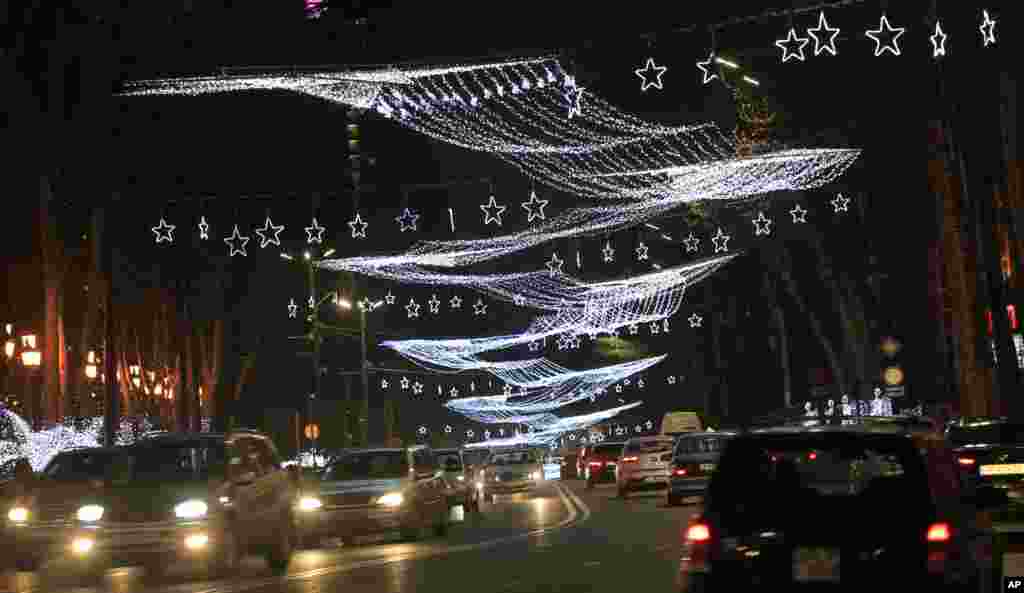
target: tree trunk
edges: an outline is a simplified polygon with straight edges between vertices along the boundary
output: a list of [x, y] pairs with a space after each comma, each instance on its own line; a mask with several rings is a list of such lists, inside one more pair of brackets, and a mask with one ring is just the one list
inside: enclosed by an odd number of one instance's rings
[[65, 360], [65, 350], [61, 342], [62, 331], [61, 324], [61, 289], [62, 251], [59, 246], [55, 219], [51, 210], [51, 203], [53, 199], [51, 183], [48, 176], [42, 174], [39, 178], [39, 222], [41, 242], [43, 286], [44, 290], [44, 324], [41, 348], [43, 353], [41, 371], [43, 375], [43, 392], [38, 406], [34, 423], [37, 428], [45, 424], [57, 423], [62, 415], [62, 371]]
[[784, 311], [779, 301], [778, 285], [767, 257], [767, 253], [762, 250], [762, 293], [770, 296], [769, 306], [778, 334], [778, 349], [780, 369], [782, 373], [784, 406], [788, 408], [792, 406], [792, 378], [790, 372], [790, 356], [786, 323]]

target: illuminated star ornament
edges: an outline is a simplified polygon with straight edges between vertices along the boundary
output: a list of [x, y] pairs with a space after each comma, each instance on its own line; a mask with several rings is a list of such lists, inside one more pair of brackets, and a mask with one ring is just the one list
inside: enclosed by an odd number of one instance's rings
[[933, 46], [933, 58], [942, 57], [946, 55], [946, 49], [945, 45], [948, 36], [942, 31], [940, 22], [936, 20], [935, 30], [934, 34], [929, 38]]
[[502, 226], [501, 215], [505, 212], [506, 208], [505, 206], [500, 206], [496, 203], [495, 196], [491, 195], [487, 204], [481, 204], [480, 207], [484, 214], [484, 224], [487, 225], [494, 221], [498, 226]]
[[162, 217], [159, 222], [158, 226], [154, 227], [150, 230], [156, 234], [156, 244], [166, 241], [169, 243], [173, 242], [173, 238], [172, 234], [176, 226], [167, 224], [165, 220]]
[[313, 218], [311, 226], [304, 229], [307, 234], [307, 244], [321, 244], [323, 239], [323, 234], [326, 229], [318, 224], [316, 218]]
[[634, 323], [629, 325], [629, 331], [630, 335], [638, 335], [639, 329], [639, 328], [638, 324]]
[[423, 426], [420, 426], [418, 430], [419, 434], [424, 435], [426, 435], [428, 430], [427, 427]]
[[649, 327], [650, 333], [653, 335], [657, 335], [660, 331], [660, 326], [656, 323], [658, 322], [650, 322]]
[[648, 58], [644, 67], [633, 71], [642, 81], [641, 91], [644, 92], [650, 88], [655, 88], [659, 90], [663, 90], [663, 84], [661, 79], [668, 68], [663, 66], [657, 66], [652, 58]]
[[834, 209], [835, 213], [844, 212], [848, 211], [848, 204], [850, 200], [846, 198], [841, 194], [837, 194], [835, 198], [831, 202]]
[[389, 383], [386, 378], [385, 378], [381, 380], [381, 389], [388, 389], [389, 385]]
[[987, 47], [996, 43], [995, 29], [996, 21], [991, 18], [987, 10], [983, 10], [983, 21], [980, 27], [984, 47]]
[[552, 277], [558, 274], [562, 273], [562, 268], [564, 264], [564, 260], [559, 259], [557, 253], [553, 253], [552, 258], [546, 265]]
[[279, 237], [280, 233], [285, 229], [284, 225], [275, 226], [268, 215], [264, 227], [255, 229], [254, 231], [261, 241], [260, 244], [260, 248], [265, 248], [268, 244], [281, 245]]
[[229, 237], [224, 238], [224, 242], [230, 247], [230, 256], [232, 257], [238, 254], [246, 257], [246, 245], [250, 239], [249, 237], [241, 236], [237, 223], [234, 227], [232, 235]]
[[802, 208], [800, 204], [796, 204], [794, 208], [788, 212], [793, 216], [793, 223], [807, 223], [806, 216], [808, 211]]
[[730, 236], [725, 234], [720, 227], [719, 227], [716, 233], [712, 238], [715, 253], [725, 252], [728, 250], [727, 246]]
[[385, 301], [387, 305], [391, 305], [395, 304], [396, 300], [396, 298], [390, 290], [385, 296]]
[[525, 306], [526, 302], [526, 298], [524, 296], [520, 295], [516, 295], [513, 297], [513, 301], [516, 306]]
[[801, 38], [797, 36], [795, 29], [791, 28], [788, 33], [787, 38], [775, 41], [775, 45], [783, 50], [782, 62], [785, 63], [791, 59], [796, 59], [800, 61], [805, 61], [804, 48], [810, 41], [808, 38]]
[[526, 210], [528, 214], [528, 223], [532, 222], [536, 219], [542, 220], [546, 220], [544, 212], [544, 208], [548, 205], [549, 201], [547, 200], [539, 200], [534, 190], [530, 192], [530, 201], [521, 203], [522, 208]]
[[457, 388], [453, 386], [450, 391], [449, 394], [451, 398], [457, 398], [459, 394], [459, 392]]
[[352, 238], [366, 238], [366, 230], [368, 226], [368, 223], [362, 220], [360, 214], [356, 213], [355, 219], [347, 223], [350, 226], [352, 234]]
[[307, 302], [307, 305], [309, 309], [314, 309], [315, 307], [315, 301], [313, 296], [310, 296]]
[[766, 235], [770, 235], [770, 227], [772, 220], [765, 216], [764, 212], [759, 212], [758, 217], [752, 221], [755, 226], [755, 236]]
[[474, 315], [482, 315], [486, 314], [487, 306], [481, 298], [474, 305]]
[[670, 375], [672, 376], [667, 377], [667, 383], [673, 386], [676, 382], [676, 378], [674, 375]]
[[513, 393], [512, 387], [510, 384], [506, 384], [503, 390], [504, 396], [509, 397], [511, 397]]
[[423, 384], [418, 381], [412, 385], [412, 390], [414, 395], [418, 395], [422, 394], [424, 388]]
[[691, 231], [688, 236], [683, 241], [687, 253], [697, 252], [700, 241]]
[[200, 223], [199, 221], [198, 226], [200, 233], [200, 239], [205, 240], [209, 239], [209, 225], [206, 220], [205, 216], [201, 216]]
[[444, 431], [447, 435], [448, 434], [452, 433], [453, 430], [452, 426], [448, 425], [445, 425], [444, 427]]
[[644, 261], [649, 259], [649, 249], [642, 241], [636, 249], [637, 255], [637, 259], [640, 261]]
[[298, 307], [294, 300], [295, 299], [290, 299], [288, 306], [289, 318], [296, 318], [297, 314]]
[[905, 33], [906, 28], [893, 28], [888, 21], [887, 16], [883, 15], [880, 20], [880, 24], [879, 29], [866, 31], [865, 35], [876, 42], [875, 57], [881, 56], [886, 50], [896, 56], [901, 56], [901, 51], [898, 42], [899, 38]]
[[565, 93], [566, 100], [568, 103], [568, 119], [571, 119], [575, 116], [582, 115], [582, 101], [585, 87], [577, 87], [574, 82]]
[[416, 303], [414, 299], [410, 299], [410, 301], [405, 307], [407, 311], [408, 318], [414, 318], [419, 317], [420, 304]]
[[457, 309], [461, 308], [462, 300], [458, 295], [452, 297], [450, 301], [450, 307], [453, 309]]
[[405, 390], [409, 388], [410, 382], [408, 378], [403, 376], [400, 382], [401, 388], [401, 389]]
[[838, 54], [835, 45], [836, 38], [840, 32], [839, 28], [830, 28], [822, 11], [819, 16], [819, 22], [817, 27], [807, 29], [807, 33], [814, 39], [815, 44], [814, 55], [817, 56], [826, 51], [834, 56]]
[[706, 61], [698, 61], [696, 64], [697, 68], [702, 72], [702, 84], [707, 84], [719, 77], [713, 70], [713, 65], [715, 58], [714, 53], [710, 53]]
[[614, 262], [615, 251], [610, 241], [609, 241], [602, 250], [603, 258], [603, 262], [610, 263]]
[[428, 302], [430, 313], [435, 314], [439, 313], [439, 309], [441, 302], [435, 293]]
[[396, 217], [395, 219], [400, 225], [400, 231], [404, 233], [407, 231], [417, 231], [417, 222], [420, 215], [411, 211], [409, 208], [405, 208], [401, 216]]
[[694, 312], [688, 319], [691, 328], [698, 328], [702, 327], [702, 323], [703, 319], [702, 316]]
[[533, 341], [529, 343], [529, 348], [531, 352], [534, 352], [538, 350], [540, 346], [540, 342], [536, 341]]

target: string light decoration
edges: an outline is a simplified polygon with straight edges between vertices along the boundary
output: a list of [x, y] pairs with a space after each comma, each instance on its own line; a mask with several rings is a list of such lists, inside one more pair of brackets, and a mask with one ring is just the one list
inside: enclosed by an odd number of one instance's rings
[[494, 221], [498, 226], [502, 226], [501, 216], [508, 207], [496, 204], [495, 196], [490, 196], [487, 204], [481, 204], [480, 207], [484, 214], [484, 224], [487, 225]]
[[791, 27], [786, 38], [775, 41], [775, 45], [782, 50], [782, 63], [785, 63], [791, 59], [795, 59], [799, 61], [805, 61], [804, 48], [810, 41], [810, 39], [798, 37], [794, 28]]
[[983, 47], [987, 47], [996, 43], [995, 29], [996, 21], [991, 18], [987, 10], [982, 10], [983, 17], [983, 21], [979, 29], [981, 33], [983, 42]]
[[895, 56], [901, 56], [901, 51], [898, 42], [899, 38], [905, 33], [906, 28], [893, 28], [888, 21], [887, 16], [883, 14], [880, 19], [880, 24], [878, 30], [869, 30], [865, 32], [865, 35], [876, 43], [875, 56], [881, 56], [884, 52], [889, 52]]
[[408, 208], [405, 208], [401, 216], [395, 218], [395, 221], [399, 223], [401, 232], [412, 231], [417, 231], [417, 222], [420, 215], [412, 211]]
[[723, 232], [723, 230], [719, 227], [716, 233], [712, 238], [715, 253], [726, 252], [728, 242], [731, 237]]
[[152, 232], [156, 235], [156, 243], [159, 244], [165, 241], [169, 243], [173, 243], [173, 236], [172, 234], [176, 227], [175, 225], [169, 225], [162, 217], [159, 221], [158, 226], [151, 228]]
[[649, 249], [647, 245], [641, 242], [639, 246], [635, 249], [637, 254], [637, 261], [645, 261], [649, 259]]
[[316, 218], [313, 218], [311, 226], [304, 229], [307, 234], [307, 244], [322, 244], [323, 238], [323, 234], [326, 230], [325, 227], [320, 226]]
[[697, 253], [700, 240], [691, 232], [689, 234], [683, 241], [687, 253]]
[[366, 238], [366, 232], [368, 225], [368, 223], [362, 220], [361, 215], [357, 212], [355, 218], [347, 223], [351, 230], [352, 238]]
[[288, 306], [289, 318], [296, 318], [298, 309], [298, 305], [295, 303], [294, 299], [290, 299]]
[[793, 218], [793, 224], [802, 223], [807, 223], [806, 217], [808, 212], [807, 210], [802, 208], [800, 204], [796, 204], [793, 209], [789, 211]]
[[275, 226], [268, 215], [264, 227], [254, 229], [254, 233], [260, 238], [260, 249], [264, 248], [271, 244], [280, 246], [280, 234], [285, 229], [284, 225]]
[[946, 55], [946, 49], [945, 45], [948, 36], [942, 31], [941, 24], [937, 19], [935, 26], [935, 32], [929, 39], [933, 46], [933, 58], [938, 58]]
[[698, 328], [702, 327], [703, 317], [696, 313], [694, 313], [688, 318], [691, 328]]
[[415, 300], [411, 298], [409, 302], [406, 306], [407, 314], [408, 318], [418, 318], [419, 316], [420, 306]]
[[521, 203], [521, 207], [527, 211], [528, 217], [527, 224], [532, 223], [535, 218], [541, 220], [546, 220], [544, 209], [548, 204], [550, 200], [539, 200], [535, 191], [531, 191], [529, 201]]
[[234, 227], [232, 235], [223, 239], [230, 249], [230, 257], [234, 257], [237, 253], [243, 256], [247, 256], [246, 246], [250, 239], [250, 237], [244, 236], [241, 235], [237, 223]]
[[430, 312], [433, 314], [438, 314], [439, 312], [441, 302], [437, 295], [433, 294], [428, 302]]
[[696, 64], [697, 68], [702, 72], [702, 84], [705, 85], [718, 78], [718, 74], [714, 70], [712, 65], [715, 61], [714, 53], [710, 53], [706, 61], [698, 61]]
[[197, 226], [198, 226], [200, 233], [200, 240], [209, 240], [209, 225], [206, 220], [205, 216], [201, 216], [200, 221]]
[[807, 29], [808, 34], [815, 42], [814, 55], [817, 56], [826, 51], [833, 56], [837, 56], [837, 50], [835, 45], [836, 39], [840, 32], [839, 28], [830, 28], [826, 20], [825, 14], [822, 10], [819, 15], [819, 21], [817, 27]]
[[850, 201], [847, 197], [846, 199], [840, 192], [831, 202], [835, 213], [844, 212], [848, 212], [848, 205]]
[[762, 211], [757, 215], [759, 216], [751, 221], [755, 226], [755, 236], [769, 235], [771, 231], [770, 227], [772, 220], [764, 215], [766, 214]]
[[615, 250], [610, 241], [608, 241], [602, 250], [602, 255], [604, 263], [613, 263], [615, 258]]
[[450, 305], [451, 309], [457, 309], [461, 308], [462, 303], [462, 299], [455, 294], [450, 301]]
[[641, 91], [645, 92], [650, 88], [655, 88], [659, 90], [663, 90], [662, 76], [667, 72], [668, 68], [663, 66], [657, 66], [652, 58], [648, 58], [644, 67], [634, 70], [635, 74], [642, 80]]

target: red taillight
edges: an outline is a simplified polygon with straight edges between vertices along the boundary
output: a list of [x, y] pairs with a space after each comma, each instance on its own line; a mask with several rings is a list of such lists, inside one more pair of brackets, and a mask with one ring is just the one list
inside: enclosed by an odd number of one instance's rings
[[706, 543], [710, 538], [710, 528], [705, 524], [699, 522], [688, 527], [685, 537], [687, 543]]
[[686, 469], [684, 468], [677, 468], [673, 470], [673, 475], [680, 476], [684, 476], [688, 473]]
[[817, 456], [816, 452], [812, 452], [808, 454], [808, 459], [812, 461], [815, 460], [816, 460]]
[[956, 460], [960, 466], [964, 466], [968, 467], [976, 465], [976, 459], [968, 457], [960, 457]]
[[629, 457], [624, 457], [622, 458], [622, 462], [635, 462], [639, 461], [639, 457], [635, 456], [627, 456]]
[[933, 523], [928, 529], [926, 537], [928, 542], [939, 543], [948, 541], [951, 537], [950, 526], [946, 523]]
[[600, 461], [591, 461], [590, 463], [589, 461], [589, 466], [594, 467], [601, 467], [604, 463]]

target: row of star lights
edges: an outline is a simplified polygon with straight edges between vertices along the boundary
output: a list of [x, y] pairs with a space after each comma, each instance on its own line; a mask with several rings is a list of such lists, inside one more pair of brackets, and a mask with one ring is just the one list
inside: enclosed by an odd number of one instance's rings
[[[396, 384], [383, 377], [380, 382], [380, 390], [385, 391], [390, 389], [397, 384], [404, 391], [411, 391], [413, 395], [423, 395], [428, 386], [419, 380], [413, 381], [404, 375]], [[518, 392], [514, 391], [512, 385], [504, 384], [503, 391], [503, 397], [527, 396], [529, 392], [526, 388], [521, 386]], [[625, 387], [631, 386], [634, 382], [627, 376], [620, 383], [616, 383], [613, 388], [616, 393], [622, 394]], [[452, 385], [447, 391], [447, 395], [453, 399], [458, 398], [461, 393], [458, 387]], [[679, 379], [676, 375], [669, 375], [664, 378], [667, 385], [676, 385]], [[648, 384], [643, 377], [638, 377], [635, 383], [637, 388], [644, 389]], [[439, 384], [435, 386], [437, 396], [444, 396], [446, 392], [443, 386]], [[472, 394], [477, 392], [476, 382], [471, 380], [468, 390]], [[596, 403], [597, 395], [590, 395], [589, 398], [592, 403]], [[606, 387], [598, 390], [600, 394], [608, 393]], [[694, 327], [700, 327], [698, 322]]]
[[[260, 249], [271, 245], [281, 246], [280, 235], [285, 229], [285, 225], [274, 225], [269, 215], [263, 227], [252, 230], [260, 238]], [[488, 203], [480, 205], [485, 226], [494, 223], [498, 226], [502, 226], [502, 214], [507, 210], [506, 206], [497, 204], [494, 196], [490, 196]], [[549, 200], [540, 200], [535, 192], [531, 191], [530, 200], [520, 204], [526, 210], [528, 218], [527, 223], [531, 223], [535, 220], [546, 220], [544, 209], [548, 204]], [[242, 235], [236, 223], [231, 235], [223, 239], [230, 249], [230, 255], [247, 255], [246, 247], [251, 237]], [[400, 226], [400, 232], [417, 231], [420, 214], [406, 207], [402, 214], [394, 219]], [[173, 243], [173, 233], [177, 226], [169, 224], [165, 219], [161, 218], [158, 225], [150, 230], [156, 235], [156, 243]], [[314, 217], [311, 227], [305, 227], [308, 244], [321, 244], [326, 230]], [[357, 213], [355, 218], [347, 223], [351, 229], [352, 238], [366, 238], [369, 224], [361, 218], [361, 214]], [[202, 240], [210, 239], [209, 224], [203, 215], [197, 226]], [[454, 233], [454, 214], [451, 220]]]
[[[641, 424], [636, 424], [633, 429], [636, 433], [647, 432], [654, 430], [654, 423], [651, 419]], [[491, 439], [492, 437], [505, 437], [505, 429], [497, 429], [497, 431], [485, 430], [481, 433], [484, 439]], [[616, 436], [621, 436], [628, 433], [629, 427], [619, 426], [613, 430], [609, 430], [610, 435], [613, 431]], [[572, 433], [568, 435], [568, 440], [575, 441], [578, 437], [581, 442], [587, 442], [589, 438], [585, 435], [579, 435]], [[417, 433], [421, 436], [425, 436], [430, 433], [430, 429], [426, 425], [422, 425], [417, 429]], [[441, 430], [446, 434], [452, 434], [456, 429], [449, 424], [445, 424]], [[472, 428], [465, 431], [466, 438], [475, 438], [477, 433]], [[603, 435], [596, 434], [592, 434], [591, 438], [595, 440], [603, 440]], [[530, 432], [529, 427], [523, 432]]]
[[[829, 27], [824, 12], [820, 12], [818, 27], [806, 29], [808, 37], [799, 37], [794, 27], [790, 28], [787, 37], [776, 41], [775, 45], [782, 50], [782, 64], [791, 60], [806, 61], [804, 49], [813, 38], [815, 56], [825, 53], [837, 56], [836, 39], [841, 30]], [[874, 41], [876, 45], [874, 55], [877, 57], [887, 53], [897, 56], [902, 54], [898, 39], [907, 31], [905, 27], [893, 27], [886, 16], [882, 15], [878, 29], [865, 31], [865, 36]], [[641, 91], [645, 92], [651, 88], [663, 90], [662, 76], [667, 72], [668, 67], [656, 65], [653, 58], [648, 58], [644, 67], [633, 71], [641, 80]], [[934, 58], [945, 57], [948, 36], [941, 27], [941, 21], [936, 19], [934, 32], [929, 38], [932, 45], [932, 54]], [[707, 60], [696, 63], [703, 76], [703, 83], [707, 84], [718, 77], [712, 70], [712, 64], [720, 64], [735, 68], [735, 64], [717, 57], [712, 52]], [[995, 23], [987, 10], [982, 10], [982, 23], [979, 27], [984, 47], [994, 46], [996, 42]], [[753, 79], [747, 82], [757, 83]]]

